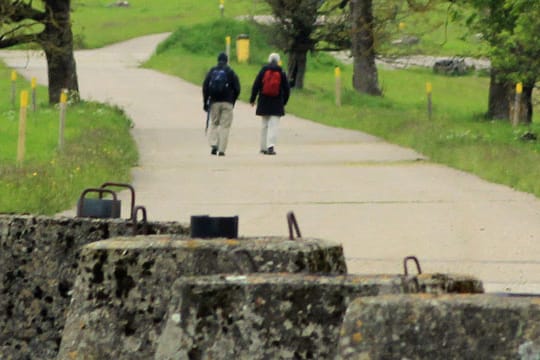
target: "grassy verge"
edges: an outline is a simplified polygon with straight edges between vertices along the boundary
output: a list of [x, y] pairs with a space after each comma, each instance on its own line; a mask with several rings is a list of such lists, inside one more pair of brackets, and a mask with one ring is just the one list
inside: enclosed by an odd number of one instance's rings
[[[401, 7], [402, 12], [395, 20], [387, 23], [385, 27], [388, 37], [378, 44], [379, 52], [389, 55], [415, 55], [422, 54], [454, 57], [455, 56], [482, 57], [487, 53], [487, 47], [481, 40], [481, 36], [468, 30], [465, 19], [469, 15], [466, 11], [456, 18], [452, 15], [453, 9], [460, 8], [454, 4], [447, 2], [435, 6], [432, 10], [419, 12], [407, 11], [407, 6], [403, 3]], [[388, 8], [379, 9], [376, 5], [376, 11], [388, 12]], [[403, 44], [396, 44], [395, 41], [409, 39]], [[411, 40], [417, 38], [417, 42]]]
[[[7, 96], [0, 100], [0, 213], [19, 213], [52, 214], [73, 206], [83, 189], [97, 186], [106, 181], [130, 182], [130, 169], [136, 164], [138, 153], [129, 132], [130, 120], [118, 109], [101, 104], [84, 102], [74, 105], [70, 103], [66, 116], [65, 137], [63, 151], [58, 151], [59, 117], [59, 109], [46, 104], [46, 89], [40, 86], [37, 90], [37, 98], [45, 101], [38, 101], [37, 111], [27, 110], [25, 152], [24, 161], [20, 164], [16, 162], [20, 114], [19, 109], [11, 104], [11, 98]], [[0, 93], [11, 94], [10, 83], [4, 80], [0, 85]], [[29, 89], [29, 84], [20, 77], [17, 81], [17, 89]], [[9, 70], [0, 66], [0, 78], [9, 80]]]
[[[484, 120], [481, 115], [487, 108], [488, 78], [474, 75], [459, 77], [448, 77], [436, 75], [426, 69], [398, 70], [379, 70], [380, 82], [384, 90], [384, 97], [378, 98], [360, 95], [353, 90], [350, 81], [352, 74], [352, 67], [343, 65], [327, 55], [310, 55], [304, 90], [293, 92], [287, 112], [329, 125], [364, 131], [381, 137], [391, 142], [415, 149], [429, 157], [433, 161], [476, 174], [480, 177], [540, 196], [540, 185], [537, 180], [540, 173], [540, 146], [537, 141], [523, 141], [520, 136], [527, 132], [540, 133], [540, 128], [536, 122], [529, 127], [513, 128], [507, 123]], [[146, 66], [181, 77], [196, 84], [201, 84], [207, 69], [215, 63], [215, 55], [222, 46], [222, 40], [226, 35], [234, 36], [239, 33], [249, 33], [251, 38], [252, 60], [250, 64], [238, 64], [232, 61], [232, 65], [239, 75], [243, 90], [241, 98], [247, 100], [253, 78], [266, 55], [273, 50], [264, 43], [264, 32], [250, 24], [224, 20], [182, 28], [176, 31], [170, 39], [162, 45]], [[337, 64], [341, 66], [344, 82], [342, 107], [334, 106], [334, 68]], [[425, 89], [426, 82], [433, 83], [433, 116], [430, 121], [427, 116]]]
[[[150, 0], [130, 0], [127, 7], [111, 6], [117, 1], [113, 0], [74, 0], [72, 8], [73, 29], [77, 48], [94, 48], [136, 37], [150, 34], [174, 31], [180, 26], [191, 26], [198, 23], [212, 21], [220, 18], [219, 1], [167, 0], [154, 1]], [[265, 12], [266, 6], [263, 1], [255, 0], [235, 0], [225, 2], [224, 15], [229, 18], [244, 15], [253, 15]]]

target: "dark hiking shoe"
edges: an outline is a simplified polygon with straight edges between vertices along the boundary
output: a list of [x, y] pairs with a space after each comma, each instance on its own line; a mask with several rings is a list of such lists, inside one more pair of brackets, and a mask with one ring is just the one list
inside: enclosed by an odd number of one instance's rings
[[266, 150], [266, 155], [276, 155], [276, 153], [273, 146], [269, 147], [267, 151]]
[[225, 153], [224, 152], [220, 152], [219, 151], [218, 156], [225, 156]]
[[261, 155], [262, 154], [266, 154], [265, 155], [267, 154], [267, 150], [260, 150]]
[[218, 148], [216, 146], [212, 146], [211, 149], [211, 155], [216, 155], [218, 151]]

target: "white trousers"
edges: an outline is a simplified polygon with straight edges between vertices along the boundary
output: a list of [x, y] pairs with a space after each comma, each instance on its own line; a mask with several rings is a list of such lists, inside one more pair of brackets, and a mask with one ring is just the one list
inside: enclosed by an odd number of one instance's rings
[[273, 147], [276, 145], [278, 133], [278, 129], [280, 117], [271, 115], [273, 116], [262, 116], [261, 138], [260, 147], [260, 151], [266, 151], [269, 147]]

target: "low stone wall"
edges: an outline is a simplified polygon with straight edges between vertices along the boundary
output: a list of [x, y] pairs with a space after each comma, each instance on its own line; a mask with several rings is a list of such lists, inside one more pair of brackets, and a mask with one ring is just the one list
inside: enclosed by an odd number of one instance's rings
[[[72, 289], [78, 269], [79, 252], [83, 245], [100, 240], [133, 233], [132, 221], [117, 219], [98, 220], [83, 218], [20, 216], [0, 215], [0, 272], [2, 279], [0, 286], [0, 359], [53, 359], [58, 351], [65, 319], [65, 313], [70, 302]], [[189, 227], [175, 222], [149, 222], [147, 228], [149, 234], [189, 234]]]
[[[336, 355], [340, 328], [345, 311], [353, 298], [391, 294], [429, 293], [434, 294], [483, 292], [482, 283], [474, 278], [449, 274], [389, 275], [371, 276], [347, 275], [342, 246], [317, 239], [253, 238], [201, 240], [189, 238], [189, 227], [176, 223], [147, 223], [148, 235], [132, 236], [132, 221], [117, 219], [60, 218], [0, 215], [0, 270], [3, 278], [0, 284], [0, 359], [158, 359], [230, 359], [232, 354], [240, 358], [332, 358]], [[537, 345], [524, 343], [522, 350], [527, 351]]]
[[339, 342], [338, 359], [389, 359], [428, 359], [432, 360], [463, 359], [516, 359], [527, 360], [540, 359], [540, 297], [504, 297], [493, 295], [412, 295], [410, 296], [385, 296], [374, 298], [359, 298], [352, 302], [345, 316]]
[[[376, 276], [344, 275], [345, 266], [340, 247], [319, 240], [305, 239], [290, 241], [285, 239], [201, 240], [178, 241], [157, 237], [127, 244], [121, 240], [96, 243], [85, 247], [81, 260], [84, 271], [77, 281], [58, 359], [99, 359], [105, 357], [124, 359], [275, 359], [331, 359], [335, 354], [342, 319], [349, 302], [357, 296], [370, 296], [428, 291], [437, 293], [457, 288], [483, 290], [477, 279], [449, 275], [393, 276]], [[253, 269], [267, 273], [249, 274]]]
[[345, 312], [350, 302], [357, 297], [369, 297], [393, 294], [415, 293], [423, 288], [438, 292], [448, 287], [448, 283], [463, 283], [465, 288], [476, 288], [481, 291], [476, 279], [465, 277], [423, 275], [421, 279], [399, 275], [392, 276], [380, 275], [315, 276], [295, 274], [256, 274], [248, 276], [219, 276], [179, 279], [174, 287], [174, 298], [169, 308], [167, 324], [160, 338], [155, 359], [333, 359], [336, 354], [339, 332]]
[[[74, 289], [73, 299], [68, 315], [58, 359], [96, 359], [109, 358], [132, 359], [151, 359], [156, 351], [157, 341], [165, 325], [169, 303], [178, 290], [173, 287], [175, 281], [185, 276], [230, 273], [240, 274], [258, 272], [300, 273], [337, 275], [347, 273], [341, 245], [315, 239], [300, 239], [293, 241], [282, 238], [253, 238], [198, 240], [179, 240], [166, 236], [154, 236], [133, 240], [120, 238], [93, 243], [84, 247], [80, 260], [81, 271]], [[220, 289], [205, 296], [221, 300]]]

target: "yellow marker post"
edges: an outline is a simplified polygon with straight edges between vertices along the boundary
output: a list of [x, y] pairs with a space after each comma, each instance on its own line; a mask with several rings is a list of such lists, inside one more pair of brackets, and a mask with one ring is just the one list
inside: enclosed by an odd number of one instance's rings
[[244, 63], [249, 61], [250, 53], [250, 40], [248, 35], [246, 34], [241, 34], [237, 36], [236, 41], [236, 49], [237, 61], [240, 63]]
[[59, 149], [62, 150], [64, 143], [64, 134], [65, 122], [67, 103], [67, 89], [62, 89], [62, 91], [60, 95], [60, 108], [59, 129], [59, 139], [58, 141]]
[[523, 93], [523, 86], [522, 82], [518, 82], [516, 85], [516, 93], [521, 94]]
[[334, 69], [335, 81], [335, 98], [336, 106], [341, 106], [341, 90], [342, 86], [341, 79], [341, 70], [338, 66]]
[[23, 163], [25, 155], [26, 128], [26, 119], [27, 115], [26, 110], [28, 103], [28, 91], [21, 91], [20, 98], [20, 105], [19, 128], [18, 138], [17, 155], [17, 163], [19, 166]]
[[67, 90], [65, 89], [63, 89], [60, 95], [60, 103], [62, 104], [66, 104], [67, 102]]
[[31, 82], [31, 97], [32, 111], [36, 112], [36, 105], [37, 101], [36, 98], [36, 94], [37, 82], [35, 77], [32, 77]]
[[11, 73], [11, 98], [12, 106], [14, 109], [16, 102], [16, 88], [17, 72], [14, 70], [12, 70]]
[[226, 46], [226, 54], [229, 59], [230, 57], [230, 52], [231, 40], [231, 36], [226, 36], [225, 40]]
[[433, 91], [432, 84], [429, 82], [427, 82], [426, 85], [427, 103], [428, 119], [431, 120], [432, 118], [432, 89]]
[[406, 25], [404, 22], [400, 22], [399, 25], [399, 30], [402, 31], [405, 29]]
[[518, 82], [516, 85], [515, 90], [515, 96], [513, 114], [512, 121], [512, 125], [515, 126], [519, 124], [521, 119], [520, 120], [521, 114], [521, 99], [523, 91], [523, 86], [522, 82]]
[[224, 0], [220, 0], [219, 3], [220, 3], [219, 5], [220, 13], [223, 18], [224, 15], [224, 5], [225, 1]]
[[426, 85], [426, 92], [427, 94], [431, 94], [432, 92], [432, 84], [429, 82], [427, 82]]

